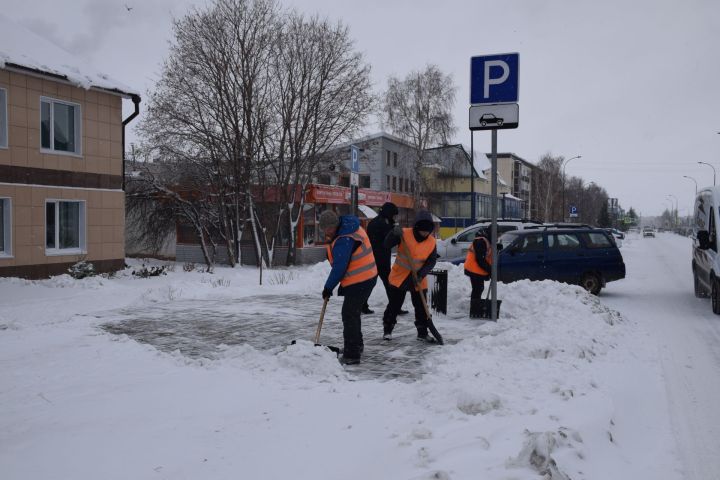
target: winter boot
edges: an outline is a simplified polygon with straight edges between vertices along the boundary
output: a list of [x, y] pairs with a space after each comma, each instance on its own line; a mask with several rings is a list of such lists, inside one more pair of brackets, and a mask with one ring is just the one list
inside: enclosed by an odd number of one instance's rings
[[368, 304], [365, 304], [362, 308], [361, 313], [364, 314], [372, 314], [376, 313], [374, 311], [370, 309]]
[[408, 310], [400, 309], [398, 313], [400, 315], [405, 315], [409, 313], [409, 311]]
[[347, 357], [343, 355], [339, 358], [339, 362], [344, 365], [356, 365], [360, 363], [360, 358], [358, 357]]

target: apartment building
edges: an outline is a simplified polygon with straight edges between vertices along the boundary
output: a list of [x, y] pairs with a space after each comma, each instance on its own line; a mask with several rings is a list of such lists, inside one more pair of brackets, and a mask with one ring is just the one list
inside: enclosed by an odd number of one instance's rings
[[[497, 153], [498, 175], [506, 180], [510, 188], [510, 193], [522, 201], [520, 218], [529, 218], [532, 207], [532, 173], [536, 166], [531, 163], [512, 153]], [[491, 154], [486, 154], [489, 161]]]
[[[125, 202], [123, 187], [124, 127], [138, 114], [140, 98], [137, 92], [83, 64], [65, 51], [0, 15], [0, 276], [15, 276], [27, 278], [42, 278], [67, 272], [68, 267], [81, 260], [90, 261], [100, 273], [124, 268], [124, 248]], [[131, 99], [136, 110], [123, 121], [122, 117], [122, 99]]]

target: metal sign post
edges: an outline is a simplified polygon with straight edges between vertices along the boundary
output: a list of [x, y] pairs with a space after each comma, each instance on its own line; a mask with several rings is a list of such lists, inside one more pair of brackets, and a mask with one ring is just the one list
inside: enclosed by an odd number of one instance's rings
[[471, 151], [474, 130], [491, 130], [491, 221], [491, 243], [492, 257], [490, 294], [491, 292], [491, 321], [497, 321], [498, 315], [497, 286], [498, 265], [497, 236], [498, 197], [497, 192], [497, 129], [517, 128], [519, 123], [518, 89], [519, 79], [519, 53], [471, 57], [469, 127], [471, 134]]
[[351, 147], [351, 176], [350, 180], [351, 190], [351, 215], [357, 215], [358, 196], [359, 176], [359, 148], [353, 144]]

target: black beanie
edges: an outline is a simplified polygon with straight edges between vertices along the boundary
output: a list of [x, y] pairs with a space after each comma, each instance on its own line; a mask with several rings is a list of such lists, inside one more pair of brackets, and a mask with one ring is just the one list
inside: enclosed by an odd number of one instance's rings
[[380, 214], [387, 219], [391, 219], [394, 215], [398, 215], [399, 211], [397, 207], [394, 203], [390, 202], [385, 202], [380, 209]]

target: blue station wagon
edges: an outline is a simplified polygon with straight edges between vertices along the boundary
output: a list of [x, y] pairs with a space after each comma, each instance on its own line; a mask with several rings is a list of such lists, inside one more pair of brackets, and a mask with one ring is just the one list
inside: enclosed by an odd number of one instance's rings
[[584, 228], [582, 229], [547, 229], [543, 231], [531, 230], [508, 232], [501, 236], [499, 241], [502, 248], [499, 253], [498, 272], [498, 280], [506, 283], [522, 279], [539, 280], [552, 280], [579, 285], [596, 296], [608, 282], [625, 278], [625, 265], [621, 254], [610, 234], [600, 228]]

